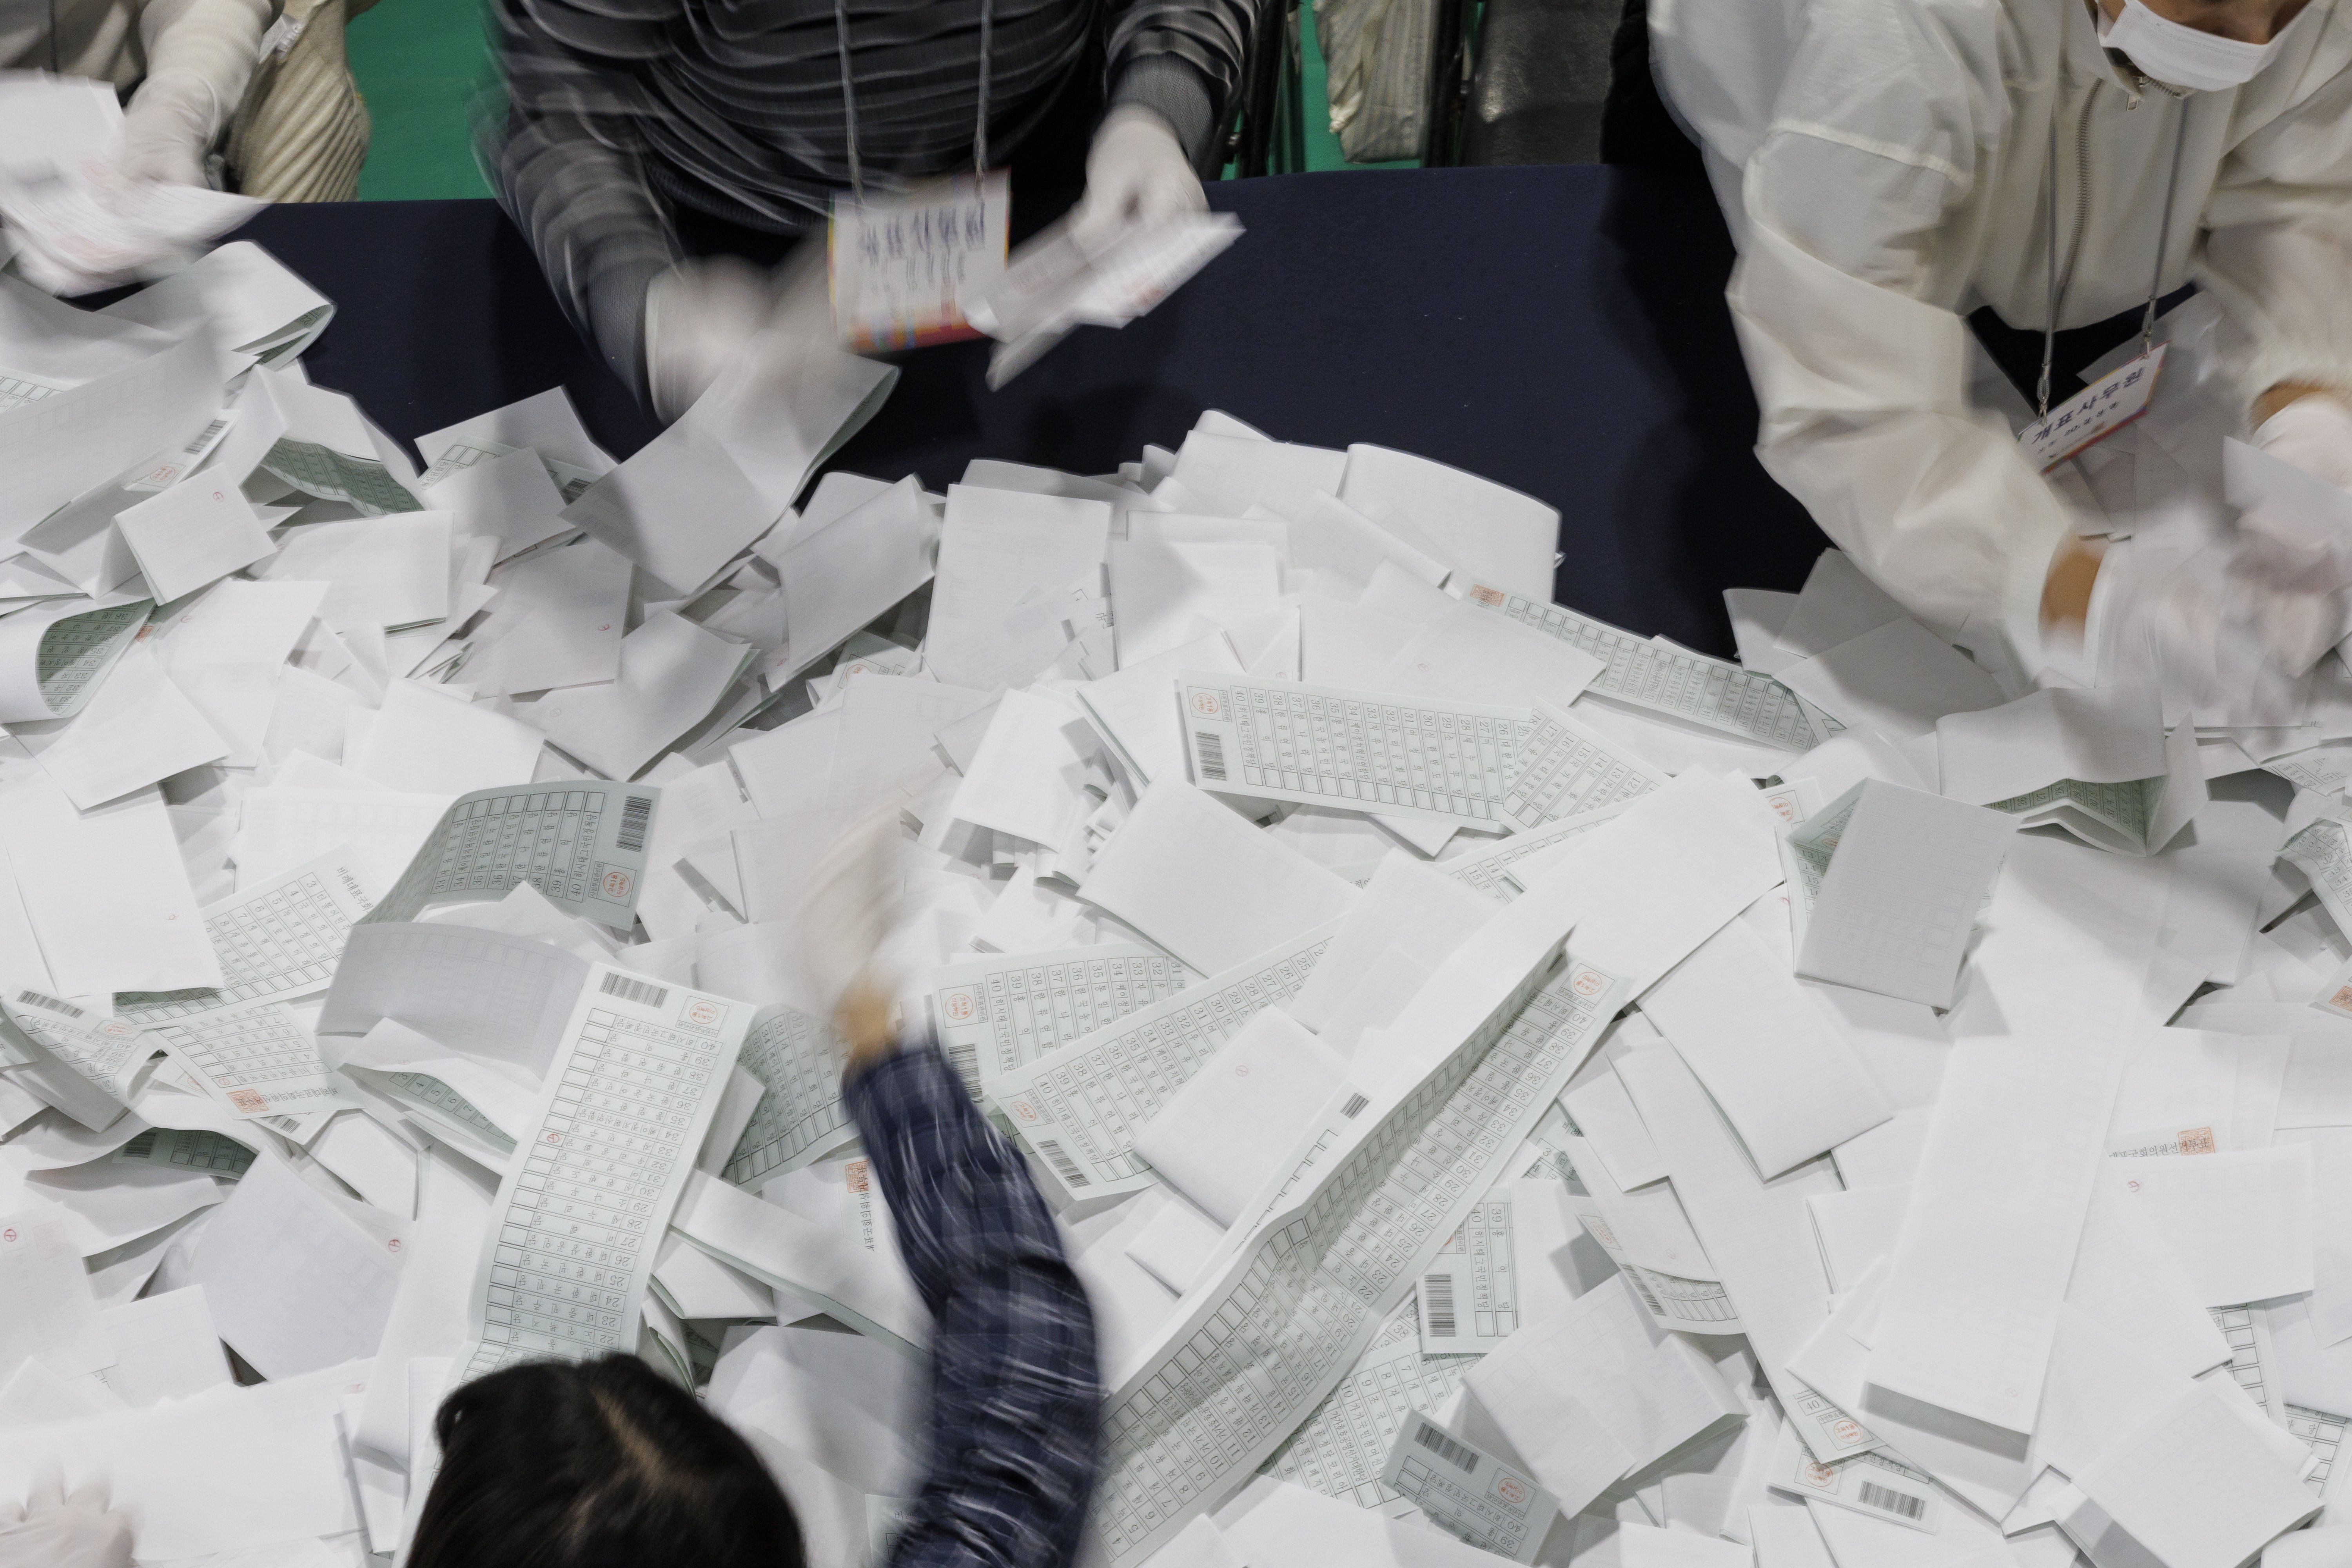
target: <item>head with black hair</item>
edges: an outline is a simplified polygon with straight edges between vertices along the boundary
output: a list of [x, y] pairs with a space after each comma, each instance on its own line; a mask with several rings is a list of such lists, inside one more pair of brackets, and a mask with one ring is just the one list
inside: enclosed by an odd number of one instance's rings
[[407, 1568], [643, 1568], [646, 1563], [691, 1563], [699, 1568], [804, 1568], [803, 1549], [793, 1510], [751, 1447], [688, 1394], [631, 1355], [615, 1354], [585, 1363], [539, 1362], [511, 1366], [459, 1387], [440, 1407], [435, 1426], [444, 1461], [419, 1519]]

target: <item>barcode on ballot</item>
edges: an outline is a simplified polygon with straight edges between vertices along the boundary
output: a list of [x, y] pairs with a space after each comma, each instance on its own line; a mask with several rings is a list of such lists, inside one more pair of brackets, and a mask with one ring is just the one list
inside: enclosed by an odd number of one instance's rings
[[32, 990], [20, 990], [16, 997], [20, 1004], [39, 1007], [78, 1019], [85, 1016], [83, 1009], [59, 999]]
[[1423, 1421], [1416, 1436], [1416, 1442], [1456, 1467], [1465, 1475], [1474, 1474], [1477, 1467], [1480, 1456], [1471, 1449], [1449, 1437], [1442, 1429]]
[[1457, 1333], [1452, 1278], [1450, 1274], [1433, 1274], [1424, 1278], [1422, 1291], [1423, 1306], [1426, 1316], [1429, 1334], [1436, 1338], [1455, 1337]]
[[968, 1091], [977, 1100], [982, 1093], [977, 1047], [975, 1042], [964, 1041], [949, 1045], [946, 1050], [951, 1065], [965, 1083]]
[[653, 1008], [660, 1008], [666, 1005], [667, 992], [665, 987], [619, 973], [613, 973], [606, 975], [601, 987], [602, 993], [633, 1003]]
[[1918, 1520], [1924, 1512], [1927, 1501], [1923, 1498], [1887, 1488], [1865, 1480], [1859, 1484], [1858, 1499], [1864, 1505], [1894, 1514], [1907, 1520]]
[[1056, 1174], [1070, 1187], [1090, 1185], [1089, 1180], [1056, 1140], [1038, 1139], [1034, 1144], [1049, 1162]]
[[1201, 776], [1204, 779], [1212, 779], [1222, 782], [1228, 778], [1225, 762], [1223, 753], [1222, 736], [1213, 732], [1193, 731], [1198, 753]]
[[616, 845], [621, 849], [635, 852], [643, 851], [655, 800], [649, 796], [630, 795], [625, 798], [621, 823], [616, 835]]

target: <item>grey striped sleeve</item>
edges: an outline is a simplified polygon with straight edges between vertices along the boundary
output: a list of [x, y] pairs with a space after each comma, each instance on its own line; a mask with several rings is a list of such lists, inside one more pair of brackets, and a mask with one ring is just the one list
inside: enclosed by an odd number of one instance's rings
[[[680, 205], [766, 231], [791, 234], [814, 225], [849, 179], [835, 0], [495, 0], [491, 10], [506, 89], [484, 112], [478, 133], [480, 160], [499, 199], [530, 240], [565, 312], [643, 400], [646, 385], [641, 315], [648, 283], [680, 254], [669, 213]], [[978, 110], [981, 39], [987, 20], [991, 160], [1007, 160], [1087, 55], [1090, 32], [1103, 28], [1110, 103], [1146, 105], [1167, 119], [1199, 167], [1219, 157], [1223, 112], [1240, 79], [1256, 11], [1245, 0], [846, 0], [861, 163], [869, 187], [885, 189], [969, 166]]]

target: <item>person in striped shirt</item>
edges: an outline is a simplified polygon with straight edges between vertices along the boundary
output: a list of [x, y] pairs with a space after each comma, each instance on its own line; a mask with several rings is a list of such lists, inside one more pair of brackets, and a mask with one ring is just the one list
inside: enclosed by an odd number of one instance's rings
[[1199, 174], [1220, 159], [1225, 114], [1250, 46], [1257, 11], [1250, 0], [491, 0], [505, 90], [480, 116], [480, 156], [502, 203], [531, 243], [565, 310], [659, 419], [675, 420], [763, 328], [785, 327], [782, 342], [831, 331], [816, 268], [761, 272], [736, 257], [772, 257], [791, 238], [822, 231], [828, 203], [855, 184], [870, 193], [1009, 160], [1017, 202], [1077, 187], [1082, 161], [1084, 193], [1074, 221], [1082, 244], [1125, 224], [1205, 207]]

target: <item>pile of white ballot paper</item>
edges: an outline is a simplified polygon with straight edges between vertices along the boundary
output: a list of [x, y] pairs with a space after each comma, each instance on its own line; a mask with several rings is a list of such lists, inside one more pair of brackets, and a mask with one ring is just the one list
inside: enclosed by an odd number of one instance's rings
[[[823, 1568], [879, 1564], [923, 1462], [928, 1322], [839, 1089], [840, 1048], [788, 937], [824, 857], [882, 813], [905, 842], [889, 973], [1056, 1209], [1099, 1323], [1107, 1439], [1086, 1557], [1109, 1568], [1464, 1568], [1510, 1562], [1625, 1568], [2300, 1568], [2352, 1563], [2352, 1521], [2333, 1522], [2352, 1373], [2352, 676], [2331, 653], [2285, 716], [2179, 710], [2146, 686], [2023, 680], [1906, 614], [1832, 551], [1798, 592], [1730, 592], [1738, 663], [1621, 629], [1552, 602], [1559, 514], [1501, 485], [1399, 449], [1293, 446], [1220, 413], [1106, 476], [975, 459], [942, 497], [914, 477], [814, 473], [889, 390], [888, 368], [844, 354], [786, 386], [727, 380], [646, 450], [616, 465], [552, 389], [404, 446], [302, 368], [333, 306], [259, 247], [237, 242], [95, 314], [0, 280], [0, 1501], [57, 1467], [136, 1510], [141, 1561], [300, 1568], [393, 1561], [436, 1469], [431, 1415], [450, 1387], [521, 1359], [635, 1352], [698, 1394], [771, 1463]], [[2326, 510], [2200, 414], [2189, 306], [2172, 321], [2177, 400], [2064, 470], [2089, 531], [2147, 550], [2252, 505]]]

